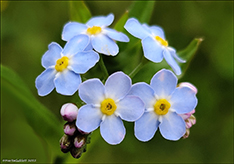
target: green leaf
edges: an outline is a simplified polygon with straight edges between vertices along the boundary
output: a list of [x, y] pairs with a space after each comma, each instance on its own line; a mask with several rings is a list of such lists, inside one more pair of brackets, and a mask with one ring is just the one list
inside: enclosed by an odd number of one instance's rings
[[129, 10], [129, 17], [134, 17], [140, 21], [138, 22], [145, 23], [149, 23], [149, 21], [150, 21], [153, 10], [154, 9], [155, 1], [134, 1], [130, 7]]
[[[1, 65], [1, 69], [2, 95], [7, 95], [10, 97], [10, 101], [7, 103], [13, 103], [17, 105], [17, 109], [23, 111], [20, 111], [26, 119], [28, 123], [33, 129], [36, 134], [48, 144], [51, 149], [51, 151], [52, 155], [61, 154], [59, 147], [59, 141], [63, 134], [63, 130], [61, 129], [63, 126], [61, 122], [57, 119], [55, 115], [39, 102], [33, 95], [30, 91], [26, 84], [23, 81], [14, 71], [6, 67]], [[6, 110], [10, 110], [12, 109], [8, 109]], [[6, 103], [8, 102], [3, 102]]]
[[127, 11], [126, 11], [117, 22], [114, 27], [114, 29], [120, 32], [122, 32], [124, 30], [124, 26], [129, 16], [129, 12]]
[[84, 1], [69, 1], [70, 11], [70, 20], [73, 21], [79, 22], [82, 23], [86, 23], [91, 17], [92, 16], [91, 13], [88, 8], [85, 4]]
[[180, 78], [185, 74], [185, 73], [188, 68], [200, 45], [200, 44], [203, 40], [203, 38], [195, 38], [195, 39], [190, 42], [190, 43], [184, 50], [180, 51], [177, 53], [179, 57], [187, 61], [185, 62], [187, 63], [179, 63], [180, 66], [182, 71], [182, 74], [177, 77]]

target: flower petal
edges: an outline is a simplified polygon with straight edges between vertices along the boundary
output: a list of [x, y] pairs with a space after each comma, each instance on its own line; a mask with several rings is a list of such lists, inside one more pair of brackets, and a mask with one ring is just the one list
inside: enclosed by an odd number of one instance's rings
[[99, 35], [92, 37], [92, 42], [91, 40], [93, 48], [100, 53], [102, 53], [106, 55], [110, 55], [114, 56], [118, 54], [119, 50], [119, 48], [117, 44], [111, 39], [107, 36], [103, 34], [99, 34]]
[[175, 90], [177, 83], [177, 77], [170, 71], [165, 69], [161, 69], [163, 70], [158, 71], [153, 77], [150, 84], [151, 86], [154, 90], [156, 95], [160, 97], [158, 98], [165, 98], [171, 95], [174, 90]]
[[105, 99], [105, 91], [103, 83], [98, 79], [90, 79], [88, 80], [87, 80], [81, 84], [80, 83], [79, 90], [79, 96], [85, 103], [90, 104], [94, 104], [92, 105], [99, 104]]
[[133, 95], [129, 95], [125, 97], [117, 103], [117, 109], [116, 111], [121, 118], [122, 119], [126, 121], [135, 121], [141, 117], [144, 112], [145, 109], [143, 101], [140, 98]]
[[70, 22], [66, 24], [65, 25], [62, 32], [62, 40], [68, 41], [69, 40], [75, 36], [85, 32], [87, 30], [87, 26], [83, 24], [75, 22]]
[[129, 40], [128, 36], [121, 32], [119, 32], [115, 30], [109, 28], [105, 28], [104, 33], [108, 35], [111, 39], [123, 42], [129, 42]]
[[44, 68], [48, 68], [48, 67], [56, 65], [56, 61], [60, 58], [61, 58], [62, 47], [57, 43], [53, 42], [51, 43], [50, 43], [48, 47], [48, 51], [42, 56], [42, 65]]
[[129, 95], [134, 95], [140, 97], [140, 99], [144, 102], [145, 106], [146, 109], [151, 108], [152, 108], [155, 102], [154, 90], [147, 84], [143, 82], [139, 82], [139, 83], [134, 84], [131, 89], [129, 93]]
[[77, 53], [83, 51], [88, 45], [90, 41], [90, 39], [88, 35], [81, 34], [81, 35], [76, 36], [72, 38], [72, 39], [68, 41], [64, 47], [64, 49], [62, 53], [65, 56], [71, 57]]
[[98, 128], [101, 122], [102, 118], [102, 114], [100, 110], [101, 109], [96, 108], [91, 105], [83, 105], [78, 111], [78, 113], [76, 123], [77, 128], [83, 131], [88, 133], [93, 131]]
[[158, 117], [153, 111], [151, 112], [145, 112], [142, 117], [135, 122], [135, 124], [134, 129], [136, 138], [141, 141], [148, 141], [153, 138], [154, 135], [157, 130], [159, 124]]
[[92, 51], [87, 51], [79, 52], [70, 59], [69, 64], [72, 70], [76, 73], [83, 74], [85, 73], [96, 64], [99, 60], [99, 54], [91, 50]]
[[157, 63], [162, 61], [163, 59], [163, 47], [155, 40], [153, 38], [149, 36], [142, 40], [142, 43], [144, 54], [145, 57], [150, 60]]
[[138, 39], [143, 39], [148, 36], [151, 35], [139, 22], [138, 20], [134, 18], [129, 18], [131, 19], [128, 19], [124, 26], [124, 27], [129, 33], [135, 37], [140, 38]]
[[165, 35], [163, 29], [161, 27], [157, 26], [153, 25], [155, 26], [151, 26], [150, 29], [153, 35], [154, 36], [158, 36], [162, 38], [164, 41], [165, 39]]
[[178, 75], [182, 74], [181, 73], [181, 69], [177, 63], [172, 56], [172, 55], [169, 50], [165, 49], [163, 52], [163, 55], [168, 64], [172, 67], [173, 71]]
[[185, 123], [183, 119], [178, 115], [174, 112], [169, 112], [164, 116], [162, 117], [162, 121], [159, 126], [159, 129], [162, 135], [165, 139], [172, 140], [178, 140], [185, 134], [186, 130]]
[[131, 80], [127, 75], [122, 72], [116, 72], [109, 76], [107, 80], [106, 81], [105, 86], [106, 96], [107, 98], [111, 98], [117, 101], [123, 98], [127, 95], [130, 90], [131, 86]]
[[49, 68], [44, 71], [37, 77], [35, 82], [37, 90], [38, 90], [38, 94], [41, 96], [43, 96], [47, 95], [54, 89], [54, 85], [53, 81], [57, 72], [56, 71], [54, 68]]
[[176, 50], [170, 47], [168, 47], [168, 49], [170, 53], [171, 55], [172, 53], [172, 55], [177, 61], [181, 63], [185, 63], [187, 61], [185, 60], [184, 60], [177, 56], [179, 55], [176, 54]]
[[81, 78], [80, 75], [75, 73], [75, 72], [68, 70], [64, 70], [63, 72], [59, 72], [56, 76], [54, 80], [55, 85], [56, 89], [57, 92], [63, 95], [72, 95], [77, 91], [79, 86], [81, 82]]
[[175, 110], [178, 114], [182, 114], [187, 113], [191, 111], [196, 108], [197, 102], [196, 93], [191, 89], [187, 87], [179, 87], [177, 88], [176, 88], [172, 95], [171, 100], [170, 98], [171, 104], [171, 108]]
[[106, 16], [99, 16], [91, 18], [86, 24], [86, 25], [90, 27], [97, 26], [105, 27], [110, 25], [113, 21], [114, 19], [114, 15], [112, 14], [110, 14]]
[[100, 127], [100, 131], [101, 135], [106, 142], [113, 145], [119, 144], [124, 138], [126, 131], [122, 121], [119, 117], [117, 117], [114, 115], [109, 115], [111, 116], [106, 116], [106, 117], [102, 123], [101, 121]]

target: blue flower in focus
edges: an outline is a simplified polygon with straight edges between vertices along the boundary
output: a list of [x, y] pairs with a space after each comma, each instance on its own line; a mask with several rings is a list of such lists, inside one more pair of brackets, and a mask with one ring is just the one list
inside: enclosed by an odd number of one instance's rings
[[141, 141], [150, 141], [159, 127], [160, 132], [165, 139], [172, 140], [177, 140], [181, 138], [185, 134], [186, 130], [186, 126], [185, 122], [182, 117], [177, 114], [183, 114], [191, 112], [196, 107], [197, 103], [196, 92], [188, 87], [177, 87], [177, 78], [170, 70], [162, 69], [154, 75], [151, 81], [150, 85], [143, 82], [140, 82], [133, 85], [129, 93], [131, 95], [137, 96], [141, 98], [145, 105], [145, 112], [142, 117], [135, 122], [135, 137]]
[[36, 79], [35, 84], [36, 82], [36, 87], [40, 96], [44, 96], [48, 94], [55, 88], [57, 92], [63, 95], [73, 95], [77, 90], [81, 82], [80, 74], [84, 74], [98, 62], [99, 58], [99, 54], [91, 50], [89, 51], [83, 51], [87, 46], [89, 42], [89, 38], [85, 35], [80, 35], [73, 38], [69, 41], [68, 41], [65, 46], [63, 50], [58, 43], [52, 42], [48, 47], [48, 51], [43, 55], [42, 60], [42, 65], [46, 70], [41, 73]]
[[181, 59], [177, 56], [176, 51], [174, 48], [168, 46], [168, 42], [165, 39], [165, 37], [163, 29], [157, 26], [149, 26], [145, 24], [141, 25], [135, 18], [129, 18], [124, 27], [127, 31], [135, 37], [136, 37], [142, 40], [142, 45], [144, 53], [144, 56], [148, 59], [156, 63], [157, 63], [161, 62], [164, 57], [167, 62], [172, 68], [177, 75], [181, 75], [181, 70], [175, 59], [179, 62], [184, 63], [185, 61]]
[[79, 96], [86, 104], [79, 109], [77, 117], [76, 126], [81, 130], [88, 133], [93, 131], [100, 126], [100, 131], [101, 135], [107, 143], [115, 145], [120, 143], [124, 138], [126, 132], [123, 123], [121, 119], [128, 121], [136, 121], [144, 112], [144, 104], [139, 97], [132, 95], [127, 95], [131, 88], [131, 79], [127, 75], [122, 72], [116, 72], [108, 77], [105, 85], [98, 79], [90, 79], [82, 83], [79, 88]]
[[119, 50], [119, 46], [114, 41], [129, 42], [129, 38], [124, 34], [115, 30], [108, 28], [108, 26], [112, 23], [114, 19], [114, 15], [112, 14], [107, 15], [109, 16], [100, 16], [91, 18], [86, 24], [82, 24], [77, 22], [70, 22], [65, 25], [62, 34], [62, 39], [66, 41], [68, 41], [75, 36], [82, 34], [88, 35], [90, 39], [88, 47], [85, 49], [92, 49], [92, 48], [98, 52], [106, 55], [110, 55], [114, 56], [118, 54]]

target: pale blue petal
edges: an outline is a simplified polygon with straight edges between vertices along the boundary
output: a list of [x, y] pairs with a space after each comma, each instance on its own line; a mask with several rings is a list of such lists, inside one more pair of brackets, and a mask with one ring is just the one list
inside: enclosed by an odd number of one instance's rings
[[96, 105], [95, 104], [101, 105], [100, 104], [105, 98], [105, 89], [103, 83], [98, 79], [90, 79], [88, 80], [87, 80], [81, 84], [80, 83], [79, 92], [79, 96], [85, 103], [90, 104]]
[[117, 107], [116, 111], [117, 113], [123, 120], [128, 121], [135, 121], [141, 117], [145, 110], [144, 104], [142, 100], [140, 98], [133, 95], [128, 95], [117, 103]]
[[139, 22], [138, 20], [134, 18], [129, 18], [131, 19], [128, 19], [124, 26], [124, 27], [129, 33], [135, 37], [140, 38], [138, 39], [143, 39], [148, 36], [151, 35]]
[[165, 37], [163, 29], [161, 27], [157, 26], [153, 25], [155, 26], [151, 26], [150, 29], [152, 33], [154, 36], [158, 36], [162, 38], [164, 41], [165, 39]]
[[181, 63], [185, 63], [187, 61], [185, 60], [184, 60], [177, 56], [179, 55], [176, 54], [176, 50], [174, 48], [168, 47], [168, 49], [170, 53], [177, 61]]
[[36, 79], [35, 84], [38, 91], [38, 93], [40, 96], [44, 96], [49, 94], [54, 88], [54, 83], [53, 81], [57, 72], [56, 71], [54, 68], [49, 68], [47, 69], [40, 74]]
[[81, 78], [80, 75], [75, 73], [75, 72], [68, 70], [64, 70], [63, 72], [59, 72], [56, 76], [55, 80], [54, 81], [55, 87], [57, 92], [63, 95], [72, 95], [77, 91], [79, 86], [81, 82]]
[[75, 22], [70, 22], [66, 24], [65, 25], [62, 32], [62, 39], [66, 41], [68, 41], [75, 36], [85, 32], [87, 30], [87, 26], [83, 24]]
[[105, 28], [104, 33], [108, 35], [111, 39], [123, 42], [129, 42], [129, 40], [128, 36], [121, 32], [119, 32], [115, 30], [109, 28]]
[[118, 46], [112, 39], [105, 35], [101, 34], [98, 35], [93, 37], [91, 43], [92, 41], [92, 45], [94, 49], [98, 52], [106, 55], [110, 55], [114, 56], [118, 54], [119, 51], [119, 47]]
[[153, 138], [154, 135], [157, 130], [159, 124], [158, 117], [153, 111], [151, 112], [145, 112], [142, 117], [135, 122], [135, 124], [134, 129], [136, 138], [141, 141], [148, 141]]
[[144, 102], [145, 106], [146, 109], [151, 108], [152, 108], [156, 100], [155, 101], [154, 90], [149, 85], [143, 82], [139, 82], [139, 83], [134, 84], [131, 89], [129, 93], [129, 95], [134, 95], [140, 97], [143, 102]]
[[127, 75], [122, 72], [116, 72], [109, 76], [107, 80], [106, 81], [105, 86], [106, 96], [107, 98], [111, 98], [115, 100], [119, 100], [123, 98], [127, 95], [131, 88], [131, 80]]
[[77, 116], [76, 124], [77, 128], [78, 128], [83, 131], [88, 133], [93, 131], [98, 128], [101, 122], [102, 116], [103, 116], [102, 113], [99, 108], [96, 108], [91, 105], [85, 105], [80, 108], [79, 108]]
[[150, 84], [151, 86], [154, 90], [156, 95], [160, 97], [161, 98], [165, 98], [171, 95], [175, 89], [177, 84], [177, 77], [172, 73], [173, 72], [165, 69], [161, 69], [163, 70], [158, 71], [153, 77]]
[[185, 122], [184, 121], [181, 116], [180, 116], [174, 112], [169, 112], [164, 116], [162, 117], [162, 121], [159, 126], [159, 129], [162, 135], [165, 139], [172, 140], [178, 140], [185, 134], [186, 130]]
[[75, 73], [82, 74], [86, 73], [89, 69], [93, 67], [99, 60], [99, 54], [91, 50], [89, 51], [87, 51], [79, 52], [75, 55], [69, 60], [69, 64], [71, 68]]
[[90, 39], [88, 35], [81, 34], [81, 35], [76, 36], [72, 38], [72, 39], [68, 41], [64, 47], [64, 49], [62, 53], [65, 56], [71, 57], [72, 56], [79, 52], [83, 51], [88, 45], [90, 41]]
[[48, 48], [48, 52], [47, 50], [46, 52], [42, 57], [42, 65], [44, 68], [48, 68], [48, 67], [56, 65], [56, 61], [60, 58], [61, 58], [61, 55], [62, 49], [60, 45], [54, 42], [50, 43], [52, 44], [49, 44]]
[[163, 52], [163, 55], [168, 64], [170, 65], [174, 72], [178, 75], [182, 74], [181, 73], [181, 69], [175, 60], [172, 56], [172, 55], [166, 48]]
[[92, 45], [91, 40], [88, 45], [84, 50], [85, 51], [93, 50], [93, 49]]
[[86, 24], [87, 26], [91, 27], [96, 26], [105, 27], [110, 25], [110, 23], [111, 25], [114, 19], [114, 15], [112, 14], [107, 15], [109, 16], [99, 16], [91, 18]]
[[119, 144], [124, 138], [126, 131], [122, 121], [119, 117], [117, 117], [113, 114], [114, 115], [106, 116], [106, 117], [102, 123], [101, 121], [100, 127], [100, 131], [101, 135], [106, 142], [113, 145]]
[[143, 22], [142, 27], [146, 30], [147, 30], [150, 35], [152, 35], [152, 33], [150, 29], [150, 26], [148, 24], [144, 23]]
[[176, 88], [172, 95], [170, 100], [171, 102], [171, 108], [175, 110], [178, 114], [182, 114], [187, 113], [191, 111], [196, 108], [197, 102], [199, 100], [197, 100], [195, 92], [191, 89], [187, 87], [180, 87]]
[[163, 59], [163, 46], [160, 45], [156, 40], [149, 36], [142, 40], [142, 43], [144, 54], [145, 57], [150, 60], [157, 63], [162, 61]]

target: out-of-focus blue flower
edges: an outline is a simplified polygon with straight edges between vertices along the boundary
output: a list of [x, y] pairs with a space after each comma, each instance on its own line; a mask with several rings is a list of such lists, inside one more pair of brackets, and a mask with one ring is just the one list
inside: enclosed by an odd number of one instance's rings
[[158, 26], [149, 26], [146, 24], [142, 24], [142, 25], [134, 18], [129, 18], [124, 27], [130, 34], [142, 40], [142, 45], [144, 53], [144, 56], [148, 59], [156, 63], [157, 63], [161, 62], [164, 57], [167, 62], [172, 68], [177, 75], [181, 75], [181, 70], [175, 59], [179, 62], [184, 63], [185, 61], [181, 59], [177, 56], [176, 51], [174, 48], [168, 46], [168, 42], [165, 39], [165, 37], [163, 29]]
[[79, 96], [86, 104], [79, 109], [76, 124], [79, 129], [85, 132], [92, 132], [100, 126], [101, 135], [107, 143], [115, 145], [120, 143], [124, 138], [126, 132], [123, 123], [121, 119], [132, 122], [137, 120], [144, 112], [144, 104], [139, 97], [132, 95], [127, 95], [131, 88], [131, 79], [127, 75], [122, 72], [116, 72], [108, 77], [105, 85], [98, 79], [90, 79], [82, 83], [79, 88]]
[[165, 139], [172, 140], [177, 140], [181, 138], [185, 134], [186, 130], [186, 125], [184, 119], [177, 114], [184, 114], [192, 111], [196, 107], [197, 103], [196, 93], [191, 88], [187, 87], [177, 87], [177, 78], [170, 70], [162, 69], [154, 75], [151, 81], [150, 85], [143, 82], [140, 82], [133, 85], [129, 93], [129, 94], [137, 96], [141, 98], [145, 105], [145, 112], [142, 117], [135, 122], [135, 137], [141, 141], [149, 141], [154, 135], [158, 128]]
[[124, 34], [108, 27], [113, 21], [114, 19], [114, 15], [112, 14], [107, 15], [109, 16], [99, 16], [91, 18], [86, 24], [82, 24], [77, 22], [70, 22], [66, 24], [65, 25], [63, 29], [62, 35], [62, 39], [66, 41], [67, 41], [74, 37], [75, 36], [82, 34], [88, 35], [90, 39], [88, 47], [85, 49], [90, 49], [94, 48], [97, 52], [107, 55], [111, 55], [113, 56], [117, 55], [119, 51], [119, 46], [115, 43], [115, 39], [117, 41], [125, 42], [129, 42], [129, 38]]
[[89, 42], [89, 38], [85, 35], [80, 35], [73, 38], [69, 41], [68, 41], [65, 46], [63, 50], [60, 45], [54, 42], [50, 43], [48, 47], [48, 51], [43, 55], [42, 60], [42, 65], [46, 70], [44, 71], [37, 77], [35, 82], [38, 93], [41, 97], [49, 94], [55, 87], [57, 92], [63, 95], [73, 95], [77, 90], [81, 82], [80, 74], [84, 74], [98, 62], [99, 58], [99, 54], [91, 50], [89, 51], [83, 51], [87, 46]]

